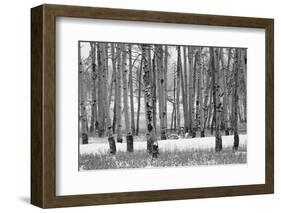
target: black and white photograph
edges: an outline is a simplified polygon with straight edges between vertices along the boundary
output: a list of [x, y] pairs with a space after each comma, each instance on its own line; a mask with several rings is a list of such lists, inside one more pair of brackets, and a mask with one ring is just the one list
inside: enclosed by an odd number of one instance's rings
[[78, 77], [78, 146], [78, 167], [79, 171], [92, 170], [175, 167], [245, 164], [247, 163], [247, 48], [239, 47], [179, 45], [161, 44], [127, 43], [91, 41], [78, 41], [77, 73]]

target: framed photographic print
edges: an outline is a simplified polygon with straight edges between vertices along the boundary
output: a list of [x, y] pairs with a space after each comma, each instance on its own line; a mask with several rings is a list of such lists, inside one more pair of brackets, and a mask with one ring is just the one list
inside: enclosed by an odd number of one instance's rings
[[169, 200], [273, 193], [274, 188], [274, 19], [208, 15], [119, 9], [53, 5], [42, 5], [31, 9], [31, 124], [31, 204], [44, 208]]

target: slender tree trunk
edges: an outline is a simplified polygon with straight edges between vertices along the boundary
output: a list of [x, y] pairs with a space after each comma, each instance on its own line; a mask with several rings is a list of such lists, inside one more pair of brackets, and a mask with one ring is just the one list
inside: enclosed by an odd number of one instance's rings
[[122, 137], [122, 133], [121, 114], [121, 45], [119, 44], [117, 44], [117, 64], [116, 81], [116, 116], [117, 134], [117, 141], [118, 143], [122, 143], [123, 139]]
[[181, 59], [180, 48], [178, 45], [177, 50], [177, 89], [176, 106], [177, 122], [177, 134], [180, 135], [181, 133], [181, 128], [180, 105], [180, 86], [182, 82], [181, 81]]
[[117, 133], [116, 132], [116, 99], [114, 102], [113, 115], [113, 119], [112, 124], [113, 134]]
[[141, 83], [142, 85], [142, 68], [143, 60], [141, 59], [139, 70], [138, 79], [138, 101], [137, 116], [137, 121], [136, 134], [138, 137], [139, 133], [139, 128], [140, 112], [141, 96], [141, 92], [142, 88]]
[[173, 106], [173, 110], [172, 114], [173, 124], [174, 125], [173, 128], [175, 132], [177, 127], [177, 122], [175, 121], [177, 121], [176, 106], [176, 86], [177, 88], [176, 83], [176, 79], [177, 73], [175, 68], [173, 76], [174, 77], [174, 81], [173, 96], [173, 101], [174, 99]]
[[134, 112], [135, 114], [134, 103], [134, 97], [133, 82], [133, 78], [132, 55], [132, 48], [131, 44], [128, 44], [129, 63], [129, 79], [130, 95], [130, 101], [131, 117], [131, 121], [132, 135], [135, 135], [135, 117]]
[[127, 76], [128, 72], [127, 65], [127, 52], [125, 44], [122, 44], [121, 50], [122, 52], [122, 72], [123, 90], [123, 105], [124, 109], [125, 125], [126, 133], [127, 151], [129, 152], [133, 152], [133, 137], [131, 129], [130, 121], [129, 117], [128, 102], [128, 85]]
[[181, 83], [182, 95], [182, 104], [183, 108], [184, 124], [184, 128], [183, 132], [186, 133], [188, 129], [187, 112], [187, 99], [186, 92], [185, 79], [183, 73], [184, 71], [182, 67], [181, 53], [181, 49], [179, 45], [177, 48], [178, 52], [178, 60], [180, 72]]
[[200, 130], [199, 129], [200, 123], [200, 104], [199, 106], [200, 100], [200, 80], [201, 76], [200, 69], [200, 65], [201, 55], [200, 48], [197, 49], [195, 60], [196, 60], [195, 65], [195, 69], [194, 69], [197, 74], [195, 80], [196, 78], [196, 83], [197, 83], [195, 88], [196, 94], [196, 101], [195, 99], [196, 111], [195, 117], [196, 125], [196, 131]]
[[199, 74], [198, 81], [199, 87], [198, 85], [199, 91], [198, 90], [199, 96], [199, 101], [200, 109], [199, 107], [200, 113], [200, 135], [201, 137], [205, 137], [204, 126], [204, 110], [203, 101], [204, 95], [203, 97], [204, 89], [204, 61], [202, 55], [203, 48], [200, 48], [200, 52], [199, 67]]
[[90, 43], [91, 49], [91, 56], [92, 74], [92, 95], [91, 93], [92, 98], [91, 113], [90, 130], [93, 134], [95, 133], [95, 129], [97, 118], [97, 99], [96, 95], [97, 91], [96, 81], [97, 77], [96, 64], [96, 44], [94, 43]]
[[157, 102], [157, 91], [156, 93], [157, 85], [157, 80], [156, 63], [156, 56], [155, 51], [152, 58], [152, 75], [151, 79], [152, 83], [152, 109], [153, 107], [152, 111], [153, 115], [152, 114], [153, 120], [153, 124], [155, 128], [155, 132], [156, 131], [156, 127], [157, 121], [156, 123], [157, 117], [157, 112], [156, 108]]
[[224, 68], [225, 72], [224, 74], [225, 78], [225, 86], [224, 101], [225, 107], [223, 117], [224, 115], [224, 119], [226, 124], [225, 133], [225, 135], [229, 135], [230, 127], [230, 121], [231, 117], [229, 115], [229, 110], [230, 112], [229, 105], [229, 98], [230, 94], [229, 87], [228, 82], [229, 84], [229, 77], [228, 77], [230, 72], [230, 68], [231, 54], [231, 50], [232, 49], [228, 48], [228, 51], [227, 66], [225, 70]]
[[194, 109], [195, 91], [195, 73], [193, 59], [193, 47], [188, 47], [188, 51], [189, 69], [189, 97], [190, 115], [190, 126], [189, 128], [191, 137], [194, 138], [196, 137], [196, 133], [194, 125], [194, 115], [195, 109]]
[[81, 125], [80, 129], [82, 140], [82, 144], [88, 144], [88, 139], [87, 124], [86, 105], [86, 101], [85, 92], [86, 94], [85, 85], [84, 72], [82, 59], [81, 56], [81, 48], [79, 45], [79, 88], [80, 98], [79, 102], [80, 106], [80, 121]]
[[[116, 129], [116, 101], [117, 99], [116, 94], [117, 96], [116, 91], [117, 87], [116, 80], [116, 59], [115, 48], [115, 44], [113, 43], [111, 43], [111, 51], [112, 61], [111, 59], [112, 63], [112, 68], [114, 75], [114, 77], [113, 86], [115, 90], [114, 95], [114, 99], [113, 116], [113, 121], [112, 126], [113, 132], [115, 135]], [[111, 98], [111, 95], [110, 96]]]
[[115, 140], [113, 135], [112, 126], [110, 115], [109, 105], [108, 100], [108, 95], [107, 90], [108, 92], [107, 83], [107, 78], [108, 70], [107, 62], [108, 64], [107, 50], [106, 52], [107, 47], [107, 43], [100, 43], [99, 45], [101, 50], [102, 66], [101, 68], [102, 72], [102, 84], [104, 97], [104, 112], [106, 124], [107, 133], [109, 145], [109, 151], [111, 154], [115, 154], [116, 152], [116, 147]]
[[247, 85], [247, 49], [242, 49], [240, 50], [241, 52], [241, 64], [243, 76], [243, 94], [244, 92], [243, 96], [244, 96], [243, 100], [244, 110], [244, 114], [245, 122], [247, 122], [247, 87], [246, 89]]
[[167, 107], [168, 95], [167, 84], [168, 76], [167, 78], [168, 74], [168, 47], [169, 46], [165, 45], [164, 50], [164, 112], [162, 112], [166, 115], [163, 116], [164, 124], [167, 130], [168, 125], [167, 122]]
[[234, 73], [234, 92], [233, 96], [234, 102], [234, 123], [233, 127], [234, 135], [234, 140], [233, 149], [236, 150], [238, 149], [239, 145], [238, 125], [238, 90], [238, 81], [239, 63], [238, 61], [239, 57], [239, 49], [237, 49], [235, 50]]
[[198, 91], [198, 74], [197, 76], [198, 69], [199, 65], [198, 67], [199, 50], [194, 50], [196, 51], [194, 57], [193, 77], [193, 103], [192, 101], [193, 107], [193, 134], [195, 134], [191, 137], [196, 137], [196, 133], [198, 129], [199, 123], [199, 113], [198, 115], [199, 109]]
[[221, 104], [219, 100], [219, 94], [218, 96], [219, 90], [219, 83], [218, 79], [219, 67], [219, 56], [218, 49], [216, 48], [212, 48], [211, 46], [210, 51], [210, 56], [212, 68], [212, 80], [213, 92], [214, 110], [214, 114], [215, 134], [215, 151], [218, 152], [222, 150], [222, 140], [220, 130], [220, 112]]
[[222, 67], [221, 72], [222, 80], [223, 88], [222, 86], [223, 92], [223, 101], [221, 121], [221, 130], [227, 131], [226, 130], [227, 126], [226, 121], [227, 123], [226, 116], [226, 98], [227, 100], [226, 91], [227, 93], [226, 84], [226, 69], [223, 56], [225, 49], [226, 48], [222, 48], [220, 52], [220, 56], [221, 66]]
[[104, 80], [102, 77], [103, 73], [102, 56], [102, 50], [99, 44], [97, 44], [97, 52], [98, 70], [98, 122], [97, 124], [99, 138], [100, 136], [101, 138], [104, 134], [104, 99], [103, 80]]
[[173, 102], [173, 107], [171, 117], [171, 121], [170, 130], [173, 130], [174, 126], [174, 116], [175, 106]]
[[187, 59], [186, 48], [184, 45], [183, 49], [183, 53], [184, 73], [184, 80], [185, 96], [185, 106], [186, 110], [185, 117], [186, 115], [185, 119], [187, 122], [187, 124], [185, 128], [185, 133], [188, 132], [188, 131], [190, 127], [190, 114], [189, 97], [189, 93], [188, 78], [187, 63]]
[[156, 47], [157, 57], [157, 66], [158, 84], [158, 96], [159, 112], [160, 126], [160, 130], [161, 140], [165, 140], [167, 139], [166, 134], [166, 127], [165, 125], [166, 113], [164, 110], [164, 76], [163, 57], [163, 48], [161, 45], [157, 45]]
[[[111, 43], [110, 47], [111, 49], [111, 57], [112, 69], [111, 82], [109, 86], [109, 99], [108, 97], [109, 109], [111, 104], [112, 98], [113, 88], [116, 88], [116, 59], [114, 43]], [[115, 105], [115, 100], [114, 103]]]
[[147, 54], [148, 56], [148, 49], [147, 45], [142, 45], [142, 49], [143, 67], [144, 72], [143, 76], [143, 80], [145, 87], [146, 112], [147, 126], [147, 144], [148, 152], [151, 153], [154, 158], [159, 154], [158, 145], [155, 129], [153, 125], [152, 114], [152, 101], [151, 78], [150, 80], [151, 75], [150, 74], [151, 70], [149, 70], [148, 59]]
[[207, 84], [206, 82], [206, 87], [204, 97], [205, 95], [203, 107], [204, 115], [204, 120], [203, 131], [201, 135], [205, 134], [204, 135], [205, 137], [206, 126], [209, 126], [208, 112], [210, 114], [211, 99], [212, 95], [211, 97], [211, 92], [210, 71], [207, 73], [206, 72], [207, 77], [206, 75], [207, 81], [206, 79]]

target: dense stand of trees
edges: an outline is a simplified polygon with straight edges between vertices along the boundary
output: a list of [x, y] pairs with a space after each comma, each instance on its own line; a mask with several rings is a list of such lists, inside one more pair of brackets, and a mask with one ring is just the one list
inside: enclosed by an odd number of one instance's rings
[[[116, 142], [121, 143], [125, 137], [128, 152], [133, 152], [134, 137], [146, 136], [148, 152], [154, 156], [158, 155], [158, 140], [165, 140], [172, 135], [183, 137], [203, 137], [215, 134], [215, 150], [219, 152], [223, 147], [222, 135], [234, 134], [233, 149], [237, 150], [239, 146], [239, 132], [246, 131], [247, 113], [246, 80], [247, 72], [247, 54], [246, 49], [238, 48], [230, 48], [208, 47], [137, 44], [94, 42], [79, 42], [79, 115], [80, 135], [83, 144], [87, 144], [90, 137], [107, 137], [108, 139], [110, 153], [114, 154], [116, 150]], [[85, 53], [86, 49], [90, 53]]]

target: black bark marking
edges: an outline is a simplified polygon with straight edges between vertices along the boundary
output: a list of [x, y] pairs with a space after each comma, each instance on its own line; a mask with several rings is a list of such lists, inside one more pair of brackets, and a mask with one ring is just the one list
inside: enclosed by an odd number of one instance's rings
[[82, 144], [88, 144], [88, 135], [86, 133], [82, 133]]

